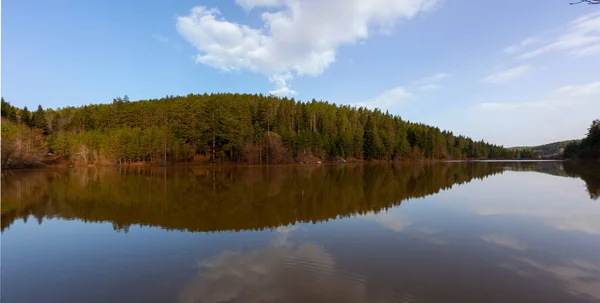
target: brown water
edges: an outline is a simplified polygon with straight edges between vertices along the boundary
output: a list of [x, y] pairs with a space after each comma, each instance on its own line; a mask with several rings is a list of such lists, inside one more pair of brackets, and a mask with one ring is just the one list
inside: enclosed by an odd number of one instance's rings
[[485, 162], [405, 165], [385, 165], [230, 167], [119, 168], [4, 172], [2, 176], [1, 302], [550, 302], [600, 302], [600, 165], [551, 162]]

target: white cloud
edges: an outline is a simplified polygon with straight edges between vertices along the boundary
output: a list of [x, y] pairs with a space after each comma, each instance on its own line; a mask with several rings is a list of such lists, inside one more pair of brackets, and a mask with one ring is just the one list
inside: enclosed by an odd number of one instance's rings
[[161, 35], [156, 34], [155, 36], [154, 34], [154, 39], [155, 39], [160, 42], [162, 43], [166, 43], [170, 41], [168, 37]]
[[579, 105], [593, 101], [598, 98], [600, 98], [600, 81], [584, 84], [563, 86], [557, 89], [552, 93], [550, 98], [532, 101], [512, 102], [485, 102], [478, 104], [478, 107], [485, 110], [498, 111], [507, 111], [529, 109], [553, 109], [551, 108]]
[[[482, 100], [470, 108], [471, 113], [459, 121], [462, 125], [463, 129], [458, 128], [457, 132], [463, 132], [477, 138], [485, 138], [491, 142], [507, 146], [538, 145], [564, 140], [581, 138], [586, 134], [590, 123], [593, 119], [597, 119], [600, 111], [600, 92], [599, 81], [583, 83], [574, 85], [560, 86], [541, 93], [536, 97], [517, 99], [510, 99], [500, 94], [495, 98]], [[488, 125], [482, 129], [475, 128], [471, 125]], [[509, 125], [505, 121], [510, 121]]]
[[600, 81], [584, 84], [563, 86], [557, 89], [552, 93], [550, 98], [532, 101], [512, 102], [485, 102], [478, 104], [479, 108], [486, 110], [499, 111], [505, 111], [529, 109], [553, 109], [551, 108], [579, 105], [600, 98]]
[[484, 77], [483, 81], [487, 83], [494, 84], [499, 84], [514, 80], [522, 76], [529, 71], [532, 67], [528, 65], [521, 66], [497, 72]]
[[450, 74], [446, 73], [440, 72], [442, 73], [437, 73], [430, 76], [424, 78], [416, 82], [427, 84], [428, 83], [437, 82], [442, 80], [448, 77], [449, 75]]
[[356, 106], [360, 106], [372, 109], [377, 108], [384, 110], [399, 104], [404, 101], [410, 98], [413, 95], [407, 91], [403, 86], [399, 86], [392, 89], [385, 91], [374, 98], [366, 101], [360, 102], [355, 104]]
[[556, 38], [550, 39], [550, 42], [534, 50], [521, 55], [520, 58], [526, 59], [535, 57], [547, 52], [556, 51], [566, 51], [575, 56], [584, 56], [598, 53], [600, 50], [600, 12], [595, 12], [583, 16], [571, 22], [562, 35]]
[[[316, 76], [324, 72], [329, 65], [335, 62], [337, 49], [342, 45], [360, 43], [382, 28], [388, 29], [400, 20], [407, 20], [415, 17], [420, 13], [433, 10], [441, 0], [375, 0], [371, 1], [351, 0], [346, 1], [328, 0], [236, 0], [245, 9], [270, 8], [270, 10], [262, 13], [261, 18], [264, 24], [262, 28], [254, 28], [225, 20], [217, 9], [198, 6], [193, 8], [188, 16], [178, 16], [176, 26], [179, 33], [197, 49], [196, 61], [225, 71], [238, 70], [247, 70], [271, 77], [282, 75], [290, 75], [288, 80], [295, 76], [307, 75]], [[280, 92], [289, 92], [289, 88]]]
[[564, 86], [558, 89], [557, 92], [562, 93], [568, 94], [569, 96], [576, 97], [591, 97], [595, 96], [600, 97], [600, 81], [595, 81], [597, 82], [593, 82], [586, 84], [578, 85], [574, 85]]
[[416, 85], [415, 89], [421, 91], [429, 91], [439, 89], [443, 86], [437, 83], [449, 77], [449, 73], [440, 72], [435, 74], [423, 78], [413, 82], [414, 83], [411, 84]]
[[523, 40], [516, 44], [506, 47], [503, 51], [508, 54], [511, 54], [516, 52], [527, 46], [540, 42], [541, 39], [538, 37], [530, 37]]
[[554, 100], [550, 99], [550, 100], [531, 101], [521, 102], [513, 103], [515, 102], [510, 102], [506, 103], [502, 102], [488, 102], [480, 103], [479, 106], [481, 109], [493, 111], [510, 111], [519, 109], [530, 108], [548, 108], [554, 105], [559, 105], [562, 103], [558, 100]]
[[290, 88], [287, 82], [287, 81], [291, 79], [292, 77], [291, 73], [287, 73], [285, 74], [280, 74], [269, 77], [269, 80], [276, 85], [276, 89], [270, 91], [269, 93], [276, 96], [284, 96], [295, 95], [296, 93], [295, 91]]
[[600, 43], [597, 44], [589, 46], [579, 49], [573, 51], [572, 54], [575, 56], [580, 57], [598, 54], [600, 54]]
[[438, 84], [425, 84], [417, 87], [418, 90], [422, 91], [426, 91], [435, 90], [441, 88], [442, 86]]
[[294, 95], [296, 94], [296, 91], [293, 90], [288, 87], [284, 86], [283, 87], [279, 87], [273, 90], [269, 91], [269, 94], [280, 97]]
[[278, 0], [236, 0], [235, 2], [243, 8], [248, 11], [256, 7], [275, 7], [282, 6], [283, 2], [284, 1]]
[[409, 83], [408, 88], [401, 85], [383, 92], [371, 99], [360, 102], [354, 103], [354, 105], [372, 109], [377, 108], [385, 110], [400, 104], [409, 99], [417, 95], [415, 92], [418, 91], [424, 92], [438, 89], [442, 87], [438, 82], [448, 77], [449, 73], [437, 73]]

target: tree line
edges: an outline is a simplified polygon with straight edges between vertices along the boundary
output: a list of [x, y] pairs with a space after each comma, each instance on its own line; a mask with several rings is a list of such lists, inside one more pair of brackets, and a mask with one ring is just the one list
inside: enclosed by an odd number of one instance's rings
[[538, 155], [542, 158], [556, 158], [561, 157], [565, 147], [570, 143], [574, 142], [578, 142], [581, 140], [566, 140], [564, 141], [560, 141], [546, 144], [537, 146], [531, 146], [513, 147], [510, 149], [517, 150], [527, 150], [534, 153]]
[[[42, 148], [57, 156], [80, 163], [121, 164], [139, 162], [171, 164], [192, 161], [196, 155], [202, 155], [211, 161], [228, 161], [253, 164], [270, 164], [300, 162], [315, 160], [348, 162], [368, 160], [435, 159], [507, 159], [536, 157], [526, 151], [516, 151], [482, 141], [476, 141], [464, 136], [420, 123], [409, 122], [387, 112], [314, 100], [303, 102], [292, 99], [261, 95], [221, 93], [217, 94], [192, 94], [131, 102], [127, 96], [115, 98], [112, 103], [50, 109], [43, 109], [41, 105], [33, 112], [15, 107], [2, 99], [2, 122], [32, 129], [36, 137], [40, 135], [44, 140]], [[2, 136], [13, 136], [18, 141], [27, 141], [26, 136], [17, 132], [9, 134], [3, 131]], [[7, 161], [3, 150], [3, 165]]]
[[567, 159], [581, 159], [600, 160], [600, 119], [595, 119], [592, 123], [588, 130], [586, 137], [579, 141], [580, 140], [569, 143], [564, 150], [563, 157]]

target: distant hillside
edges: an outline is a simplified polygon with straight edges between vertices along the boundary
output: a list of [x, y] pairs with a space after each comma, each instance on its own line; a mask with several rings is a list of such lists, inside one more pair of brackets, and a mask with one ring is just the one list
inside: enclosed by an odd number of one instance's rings
[[[2, 133], [2, 167], [32, 162], [48, 154], [83, 165], [106, 164], [166, 164], [189, 163], [200, 157], [215, 163], [224, 161], [249, 164], [317, 163], [323, 161], [335, 162], [380, 160], [384, 161], [418, 159], [515, 159], [516, 152], [482, 141], [478, 141], [431, 126], [402, 120], [400, 116], [355, 106], [339, 105], [323, 101], [302, 102], [291, 99], [272, 96], [225, 93], [181, 96], [131, 102], [128, 97], [115, 98], [111, 104], [101, 104], [44, 110], [41, 105], [32, 113], [26, 107], [19, 109], [1, 99]], [[520, 151], [518, 158], [529, 158]], [[38, 147], [31, 156], [32, 146]], [[29, 135], [32, 129], [35, 135]]]
[[536, 146], [528, 146], [512, 147], [508, 149], [510, 149], [519, 151], [524, 150], [529, 150], [543, 157], [547, 157], [554, 156], [561, 154], [566, 146], [570, 143], [574, 142], [578, 143], [582, 140], [565, 140], [567, 141], [562, 141]]

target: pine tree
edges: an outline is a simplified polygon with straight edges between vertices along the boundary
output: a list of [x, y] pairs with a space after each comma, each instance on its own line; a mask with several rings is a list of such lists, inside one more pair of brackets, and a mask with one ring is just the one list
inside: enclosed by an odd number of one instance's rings
[[47, 128], [45, 116], [45, 112], [40, 104], [37, 109], [33, 114], [32, 125], [37, 128], [42, 129], [45, 133], [47, 132]]
[[373, 117], [369, 116], [366, 123], [364, 133], [364, 146], [363, 144], [364, 152], [364, 159], [371, 160], [377, 157], [377, 145], [375, 125], [374, 126]]
[[32, 127], [31, 113], [30, 112], [26, 106], [21, 110], [20, 114], [20, 118], [21, 122], [30, 127]]
[[515, 155], [506, 149], [483, 142], [475, 142], [463, 136], [457, 136], [427, 125], [408, 122], [381, 110], [371, 110], [361, 107], [340, 106], [321, 101], [299, 102], [293, 99], [244, 94], [189, 95], [177, 97], [169, 96], [159, 99], [130, 102], [127, 97], [114, 99], [113, 103], [45, 110], [40, 105], [33, 115], [25, 107], [22, 111], [2, 100], [2, 116], [46, 131], [50, 148], [58, 154], [67, 157], [82, 157], [86, 162], [98, 158], [124, 163], [135, 161], [165, 161], [188, 160], [196, 153], [208, 154], [213, 161], [228, 160], [238, 162], [264, 163], [283, 160], [287, 155], [300, 156], [315, 155], [327, 161], [339, 156], [345, 158], [389, 160], [410, 157], [444, 158], [491, 157], [510, 157]]

